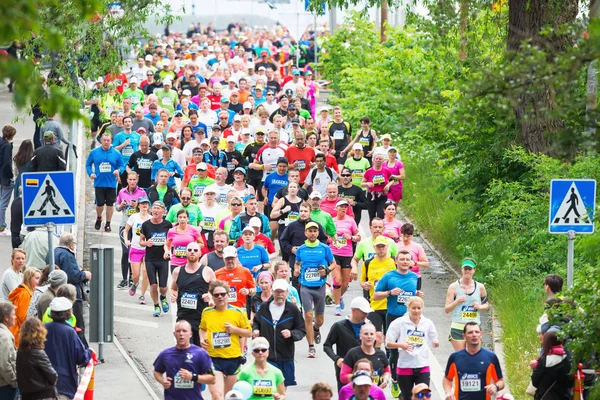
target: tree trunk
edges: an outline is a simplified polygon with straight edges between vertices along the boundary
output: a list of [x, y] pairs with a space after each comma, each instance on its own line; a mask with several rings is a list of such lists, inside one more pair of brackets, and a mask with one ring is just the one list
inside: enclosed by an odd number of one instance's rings
[[460, 5], [460, 23], [459, 27], [460, 37], [460, 44], [459, 57], [460, 61], [465, 61], [467, 58], [467, 37], [466, 33], [468, 21], [469, 13], [469, 4], [468, 0], [461, 0]]
[[585, 141], [583, 150], [588, 153], [592, 153], [596, 152], [597, 143], [596, 142], [596, 130], [597, 120], [594, 116], [597, 106], [597, 94], [598, 90], [597, 69], [597, 60], [593, 60], [589, 65], [587, 71], [587, 79], [586, 88], [587, 94], [585, 126]]
[[[551, 0], [509, 0], [509, 21], [507, 47], [508, 51], [522, 52], [521, 42], [526, 39], [533, 45], [545, 51], [548, 55], [546, 62], [551, 62], [555, 54], [566, 48], [570, 44], [568, 35], [540, 36], [540, 30], [547, 25], [556, 28], [565, 23], [573, 21], [576, 17], [578, 12], [578, 0], [565, 0], [558, 2]], [[548, 116], [555, 107], [555, 92], [553, 88], [542, 83], [532, 82], [529, 86], [520, 91], [513, 100], [515, 116], [519, 125], [521, 142], [526, 149], [536, 153], [550, 153], [553, 136], [564, 128], [564, 121]], [[529, 71], [523, 71], [524, 75]]]
[[380, 42], [383, 43], [387, 41], [387, 33], [386, 35], [388, 16], [388, 5], [387, 0], [383, 0], [381, 4], [381, 19], [380, 24], [381, 22], [380, 31]]

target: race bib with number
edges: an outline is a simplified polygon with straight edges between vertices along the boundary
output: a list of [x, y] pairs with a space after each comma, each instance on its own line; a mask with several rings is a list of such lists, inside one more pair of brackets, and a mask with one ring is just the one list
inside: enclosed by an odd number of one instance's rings
[[460, 377], [460, 387], [461, 391], [466, 392], [477, 392], [481, 391], [481, 381], [479, 373], [462, 373]]
[[131, 146], [125, 146], [122, 150], [122, 155], [128, 157], [130, 157], [133, 153], [133, 147]]
[[407, 343], [410, 345], [416, 346], [416, 347], [424, 345], [425, 341], [425, 334], [423, 331], [413, 330], [408, 330], [407, 333]]
[[352, 172], [352, 179], [362, 179], [363, 175], [363, 171], [361, 170], [355, 170], [353, 171]]
[[197, 309], [198, 299], [199, 297], [198, 293], [183, 292], [181, 298], [181, 307], [183, 308], [195, 310]]
[[296, 160], [295, 162], [299, 163], [298, 164], [297, 169], [300, 170], [304, 170], [306, 168], [306, 164], [305, 160]]
[[372, 179], [372, 183], [375, 185], [378, 185], [385, 184], [385, 176], [383, 175], [377, 174], [379, 175], [374, 175]]
[[364, 137], [362, 135], [359, 139], [359, 143], [364, 147], [369, 146], [370, 144], [370, 139], [368, 137]]
[[139, 159], [137, 160], [138, 168], [141, 169], [147, 170], [151, 169], [152, 165], [152, 161], [148, 159]]
[[337, 243], [336, 247], [340, 249], [346, 246], [347, 244], [347, 240], [342, 236], [338, 236], [337, 239]]
[[233, 171], [235, 168], [235, 164], [232, 162], [227, 162], [227, 167], [228, 171]]
[[478, 316], [478, 311], [472, 306], [462, 306], [461, 309], [461, 315], [463, 320], [476, 320]]
[[289, 222], [297, 221], [299, 218], [299, 211], [290, 211], [287, 218]]
[[322, 279], [321, 278], [318, 268], [307, 268], [305, 272], [305, 280], [308, 282], [317, 282]]
[[343, 140], [345, 135], [343, 130], [336, 130], [335, 132], [334, 130], [334, 135], [333, 135], [335, 140]]
[[173, 103], [173, 99], [171, 97], [167, 96], [166, 96], [162, 98], [162, 101], [163, 105], [172, 105]]
[[202, 196], [203, 192], [204, 192], [205, 186], [203, 185], [197, 185], [195, 186], [194, 187], [194, 197], [198, 197]]
[[404, 291], [398, 295], [398, 299], [397, 303], [401, 305], [405, 305], [411, 300], [409, 299], [415, 295], [416, 294], [410, 291]]
[[227, 203], [227, 194], [225, 193], [220, 193], [217, 198], [217, 203], [223, 205]]
[[128, 206], [127, 205], [126, 212], [125, 210], [127, 216], [130, 216], [136, 213], [136, 209], [132, 207]]
[[174, 251], [174, 253], [173, 253], [175, 257], [182, 258], [186, 257], [187, 247], [188, 246], [175, 246]]
[[215, 223], [214, 218], [210, 217], [204, 217], [203, 225], [204, 229], [209, 230], [215, 230]]
[[236, 287], [230, 287], [228, 295], [228, 302], [237, 302], [237, 292]]
[[141, 232], [141, 225], [143, 224], [139, 223], [137, 224], [136, 225], [135, 230], [135, 234], [138, 236], [140, 236]]
[[166, 242], [166, 232], [153, 232], [151, 235], [152, 243], [153, 241], [153, 246], [161, 246], [165, 244]]
[[229, 333], [225, 332], [213, 332], [212, 335], [212, 344], [213, 348], [227, 348], [231, 346], [231, 338]]
[[186, 380], [181, 377], [179, 373], [180, 372], [177, 372], [174, 377], [174, 387], [177, 389], [193, 389], [194, 385], [194, 382], [190, 380]]
[[259, 396], [272, 396], [273, 394], [273, 382], [270, 380], [254, 380], [253, 391], [254, 395]]
[[103, 162], [99, 164], [99, 169], [100, 173], [108, 173], [112, 172], [112, 167], [110, 163], [108, 162]]

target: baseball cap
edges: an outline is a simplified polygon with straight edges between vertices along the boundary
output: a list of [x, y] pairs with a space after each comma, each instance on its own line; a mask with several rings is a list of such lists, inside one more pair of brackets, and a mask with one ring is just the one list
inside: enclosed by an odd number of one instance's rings
[[185, 96], [191, 96], [192, 93], [191, 92], [189, 89], [185, 89], [184, 91], [183, 89], [182, 95]]
[[179, 110], [178, 110], [174, 112], [174, 116], [183, 116], [183, 111]]
[[351, 310], [352, 309], [358, 309], [363, 312], [369, 314], [367, 313], [373, 312], [373, 310], [370, 306], [368, 300], [363, 297], [355, 297], [352, 301], [350, 305]]
[[51, 131], [46, 131], [43, 136], [44, 139], [50, 139], [54, 138], [54, 133]]
[[285, 157], [279, 157], [277, 160], [277, 164], [289, 164], [289, 162], [287, 158]]
[[166, 135], [166, 139], [170, 139], [172, 138], [177, 139], [177, 134], [174, 132], [170, 132]]
[[288, 106], [288, 110], [297, 110], [296, 106], [294, 105], [296, 104], [291, 104]]
[[236, 257], [237, 255], [237, 251], [235, 247], [231, 246], [227, 246], [223, 251], [223, 257], [225, 258]]
[[316, 191], [311, 192], [310, 196], [308, 197], [311, 199], [317, 198], [321, 199], [322, 197], [321, 193], [315, 190]]
[[305, 72], [305, 76], [308, 75], [313, 75], [312, 71], [309, 70]]
[[349, 206], [349, 204], [347, 200], [343, 199], [340, 200], [336, 203], [336, 207], [343, 206], [341, 205], [345, 205]]
[[226, 142], [230, 142], [235, 143], [236, 141], [234, 137], [233, 136], [229, 136], [226, 138]]
[[223, 96], [222, 98], [221, 96], [220, 102], [225, 103], [229, 103], [229, 98], [225, 96]]
[[232, 90], [231, 95], [232, 96], [239, 96], [239, 90], [235, 89], [237, 90]]
[[137, 77], [131, 77], [129, 81], [130, 85], [132, 83], [136, 83], [137, 85], [138, 81]]
[[203, 162], [202, 162], [198, 164], [197, 163], [196, 169], [199, 170], [207, 170], [207, 164]]
[[245, 169], [241, 167], [237, 167], [234, 171], [234, 174], [239, 172], [240, 173], [244, 174], [245, 176], [246, 174], [246, 173]]
[[289, 286], [287, 282], [283, 279], [277, 279], [273, 282], [272, 289], [273, 291], [278, 290], [288, 290]]
[[431, 392], [431, 390], [427, 384], [423, 383], [418, 383], [420, 384], [415, 385], [412, 390], [412, 394], [413, 396], [425, 391], [427, 392]]
[[354, 373], [352, 377], [352, 382], [353, 384], [358, 386], [367, 385], [371, 386], [373, 383], [372, 379], [369, 372], [360, 370]]
[[389, 134], [385, 134], [381, 136], [380, 139], [380, 140], [384, 140], [386, 139], [391, 141], [391, 136]]
[[259, 128], [256, 128], [255, 133], [265, 133], [265, 128], [261, 127], [257, 127]]
[[220, 142], [220, 138], [217, 136], [212, 136], [210, 139], [210, 143], [214, 143], [215, 142], [219, 143]]
[[155, 201], [154, 200], [154, 204], [153, 202], [152, 207], [157, 206], [162, 207], [160, 208], [166, 209], [166, 207], [164, 203], [165, 202], [163, 202], [159, 200]]
[[387, 239], [383, 236], [379, 236], [373, 241], [373, 245], [375, 246], [380, 245], [386, 245], [388, 244]]
[[150, 202], [149, 198], [144, 196], [145, 197], [140, 197], [137, 201], [138, 204], [145, 203], [150, 203]]
[[104, 83], [104, 81], [103, 77], [98, 77], [98, 80], [97, 78], [96, 83]]
[[49, 306], [51, 311], [59, 312], [66, 311], [72, 309], [73, 305], [69, 299], [65, 297], [55, 297], [51, 302]]
[[329, 110], [330, 109], [326, 106], [321, 106], [318, 110], [319, 114], [320, 113], [324, 111], [328, 112]]
[[247, 109], [252, 109], [252, 104], [249, 102], [244, 102], [243, 104], [243, 108], [245, 109], [249, 108]]
[[205, 138], [201, 141], [201, 145], [207, 144], [205, 145], [210, 145], [210, 143], [208, 139], [206, 138]]
[[262, 50], [264, 51], [261, 51], [260, 55], [262, 56], [267, 55], [268, 57], [268, 52], [266, 50]]
[[145, 128], [143, 127], [141, 127], [137, 129], [137, 132], [141, 132], [145, 133], [147, 132]]
[[208, 193], [216, 193], [216, 189], [215, 189], [214, 185], [209, 185], [207, 186], [206, 186], [203, 193], [205, 194]]
[[261, 227], [262, 224], [260, 218], [256, 217], [252, 217], [249, 221], [248, 225], [254, 227]]
[[250, 135], [251, 132], [250, 131], [248, 128], [244, 128], [243, 130], [242, 128], [241, 134], [244, 135]]
[[297, 76], [301, 75], [300, 74], [300, 71], [296, 69], [297, 70], [292, 71], [292, 75]]
[[172, 147], [168, 144], [166, 144], [162, 146], [162, 150], [165, 151], [165, 150], [168, 151], [172, 151]]
[[[212, 128], [212, 130], [215, 130], [222, 131], [222, 127], [219, 125], [213, 125]], [[215, 137], [214, 135], [213, 137]]]
[[300, 121], [298, 118], [293, 118], [291, 121], [292, 124], [299, 125]]
[[164, 78], [166, 79], [163, 79], [162, 84], [165, 85], [170, 85], [172, 84], [172, 80], [168, 78]]
[[242, 232], [246, 232], [247, 231], [252, 233], [253, 234], [255, 233], [254, 228], [248, 225], [243, 228]]
[[153, 61], [153, 56], [149, 54], [145, 56], [145, 61]]
[[261, 85], [256, 85], [255, 88], [255, 90], [261, 90], [261, 91], [263, 90], [263, 86]]
[[352, 150], [363, 150], [363, 148], [362, 144], [358, 143], [355, 143], [352, 148]]
[[314, 228], [318, 229], [319, 227], [319, 225], [315, 222], [311, 222], [313, 221], [309, 222], [308, 222], [305, 227], [305, 231], [309, 229]]
[[388, 149], [388, 152], [397, 152], [397, 149], [396, 148], [392, 146], [393, 147], [389, 147]]
[[241, 116], [238, 114], [236, 114], [233, 119], [233, 121], [241, 121]]
[[258, 71], [265, 70], [267, 69], [263, 66], [260, 66], [258, 69]]

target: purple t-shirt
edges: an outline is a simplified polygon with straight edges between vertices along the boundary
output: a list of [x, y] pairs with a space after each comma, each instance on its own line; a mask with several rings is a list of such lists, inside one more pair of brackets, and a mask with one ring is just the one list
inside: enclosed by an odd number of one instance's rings
[[154, 363], [154, 371], [161, 373], [166, 373], [167, 377], [172, 378], [172, 383], [170, 388], [165, 390], [165, 400], [202, 400], [202, 384], [195, 382], [185, 380], [179, 376], [179, 370], [182, 368], [199, 375], [207, 374], [211, 369], [212, 360], [206, 351], [195, 345], [191, 345], [189, 348], [181, 350], [173, 347], [163, 350], [158, 356]]
[[[354, 394], [353, 389], [352, 382], [342, 387], [341, 391], [340, 389], [338, 400], [346, 400], [351, 399]], [[385, 394], [383, 390], [374, 384], [371, 387], [369, 394], [372, 399], [376, 400], [386, 400]]]

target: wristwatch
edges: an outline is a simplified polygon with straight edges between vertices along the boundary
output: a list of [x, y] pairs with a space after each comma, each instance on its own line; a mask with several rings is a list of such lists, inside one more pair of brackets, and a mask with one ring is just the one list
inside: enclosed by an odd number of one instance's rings
[[198, 375], [196, 373], [192, 373], [192, 379], [190, 379], [194, 382], [198, 382]]
[[387, 291], [388, 297], [392, 295], [391, 290], [389, 290]]

